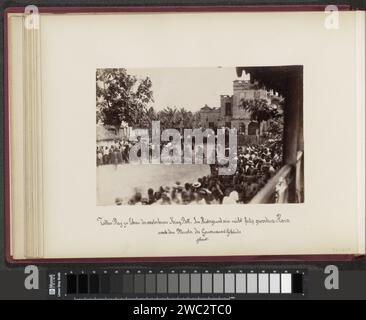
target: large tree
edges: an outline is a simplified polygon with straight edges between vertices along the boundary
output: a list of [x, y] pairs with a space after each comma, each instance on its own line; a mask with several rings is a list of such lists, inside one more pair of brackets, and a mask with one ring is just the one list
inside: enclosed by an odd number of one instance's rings
[[142, 79], [137, 79], [137, 77], [128, 74], [126, 69], [97, 69], [96, 75], [97, 115], [97, 120], [101, 121], [105, 125], [109, 125], [113, 126], [118, 130], [123, 122], [129, 123], [127, 125], [140, 127], [146, 125], [146, 115], [149, 103], [153, 102], [152, 83], [149, 77]]

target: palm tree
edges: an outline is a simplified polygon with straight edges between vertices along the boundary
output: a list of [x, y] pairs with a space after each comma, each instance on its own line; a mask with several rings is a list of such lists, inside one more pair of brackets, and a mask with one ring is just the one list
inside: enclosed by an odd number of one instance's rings
[[177, 120], [177, 109], [175, 108], [167, 107], [158, 113], [158, 117], [161, 123], [161, 125], [163, 128], [164, 129], [172, 128], [176, 128]]
[[187, 129], [191, 128], [195, 125], [197, 116], [190, 111], [187, 110], [183, 107], [179, 109], [170, 107], [167, 107], [157, 113], [155, 117], [156, 120], [160, 120], [161, 125], [162, 129], [174, 128], [175, 129]]
[[194, 117], [192, 112], [190, 111], [188, 111], [184, 108], [180, 108], [178, 115], [180, 122], [181, 127], [186, 128], [191, 128], [193, 127]]
[[145, 117], [146, 117], [149, 124], [151, 126], [152, 121], [158, 120], [157, 119], [157, 114], [154, 109], [155, 108], [151, 107], [146, 111]]

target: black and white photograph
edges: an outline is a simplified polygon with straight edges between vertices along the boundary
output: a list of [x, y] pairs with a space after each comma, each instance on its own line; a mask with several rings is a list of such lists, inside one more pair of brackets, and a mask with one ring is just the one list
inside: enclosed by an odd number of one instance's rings
[[303, 97], [303, 66], [287, 66], [187, 68], [108, 68], [96, 70], [96, 147], [97, 205], [106, 206], [117, 205], [180, 205], [217, 204], [303, 203], [304, 199]]

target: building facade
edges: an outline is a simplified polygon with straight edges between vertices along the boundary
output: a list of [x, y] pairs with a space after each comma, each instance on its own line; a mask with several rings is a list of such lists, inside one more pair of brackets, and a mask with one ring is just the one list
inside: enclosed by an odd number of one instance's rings
[[280, 98], [267, 90], [259, 87], [257, 82], [252, 82], [245, 80], [235, 80], [233, 83], [233, 95], [220, 95], [220, 108], [211, 108], [206, 105], [200, 110], [201, 127], [215, 129], [224, 127], [229, 128], [235, 128], [240, 133], [246, 135], [261, 135], [268, 129], [268, 123], [264, 120], [261, 124], [251, 119], [251, 112], [245, 109], [242, 104], [243, 100], [266, 100], [270, 103]]

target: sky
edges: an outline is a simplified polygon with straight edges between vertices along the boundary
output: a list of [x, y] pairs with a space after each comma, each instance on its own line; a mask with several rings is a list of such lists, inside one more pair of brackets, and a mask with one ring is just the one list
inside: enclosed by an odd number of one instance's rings
[[142, 68], [136, 69], [128, 68], [126, 72], [139, 78], [151, 77], [154, 102], [154, 108], [158, 111], [163, 109], [168, 106], [180, 108], [182, 107], [193, 112], [197, 111], [206, 104], [210, 107], [220, 107], [220, 95], [233, 95], [233, 81], [237, 79], [236, 68], [220, 67], [215, 67], [211, 68]]

